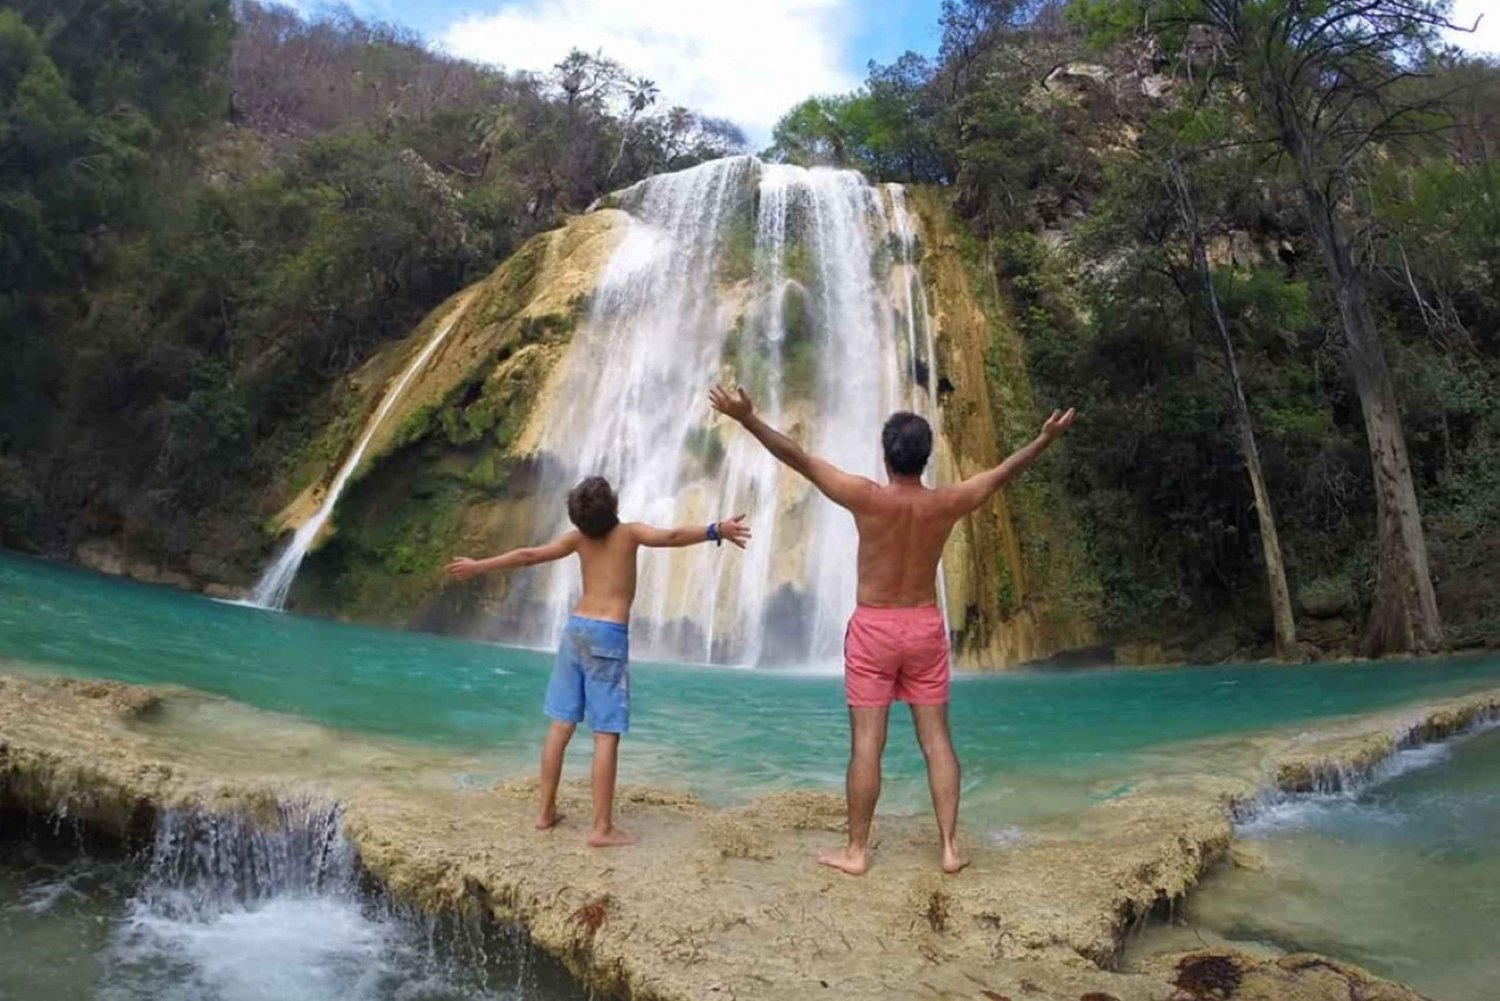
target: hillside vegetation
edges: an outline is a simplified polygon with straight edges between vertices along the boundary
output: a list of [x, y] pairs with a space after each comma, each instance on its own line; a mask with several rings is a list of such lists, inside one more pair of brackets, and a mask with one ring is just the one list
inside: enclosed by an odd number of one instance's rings
[[88, 539], [103, 538], [168, 579], [244, 581], [264, 557], [270, 541], [260, 528], [276, 508], [265, 497], [341, 410], [326, 391], [463, 286], [486, 275], [530, 235], [554, 226], [604, 193], [647, 175], [739, 151], [744, 141], [734, 126], [662, 103], [652, 81], [635, 78], [606, 58], [575, 52], [546, 75], [510, 73], [437, 55], [408, 33], [337, 12], [306, 20], [287, 8], [224, 0], [10, 0], [0, 5], [0, 374], [0, 545], [69, 557]]
[[1446, 5], [1428, 0], [1302, 4], [1284, 0], [1075, 0], [1071, 4], [952, 0], [943, 5], [941, 52], [932, 60], [913, 53], [871, 72], [857, 93], [811, 97], [779, 122], [768, 157], [857, 167], [875, 178], [942, 185], [967, 229], [969, 265], [1005, 290], [1038, 396], [1023, 428], [1052, 406], [1077, 405], [1083, 415], [1059, 461], [1102, 592], [1101, 633], [1118, 646], [1138, 641], [1134, 656], [1212, 658], [1250, 654], [1381, 653], [1500, 643], [1500, 477], [1500, 162], [1500, 68], [1440, 44]]

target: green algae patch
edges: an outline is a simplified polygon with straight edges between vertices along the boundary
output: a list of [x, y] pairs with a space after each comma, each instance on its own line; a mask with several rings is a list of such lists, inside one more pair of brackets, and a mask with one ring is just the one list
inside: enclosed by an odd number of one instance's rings
[[[971, 517], [960, 527], [945, 566], [960, 658], [975, 667], [1002, 667], [1093, 644], [1100, 585], [1088, 567], [1056, 460], [1045, 459], [1005, 489], [996, 502]], [[935, 334], [936, 369], [927, 376], [937, 381], [949, 477], [960, 478], [991, 466], [1036, 436], [1049, 408], [1035, 399], [1027, 359], [1027, 346], [1012, 319], [1005, 298], [984, 259], [984, 247], [954, 222], [944, 191], [917, 186], [908, 193], [922, 229], [919, 256]]]
[[[566, 226], [532, 238], [484, 280], [450, 299], [404, 339], [381, 352], [344, 383], [325, 409], [335, 415], [309, 442], [289, 471], [284, 492], [297, 494], [267, 526], [273, 534], [293, 529], [314, 513], [334, 473], [362, 434], [371, 430], [371, 443], [292, 593], [292, 605], [347, 618], [401, 625], [418, 623], [444, 595], [443, 563], [460, 547], [486, 551], [520, 543], [536, 520], [518, 499], [531, 479], [538, 434], [537, 415], [544, 407], [552, 379], [585, 315], [598, 273], [623, 234], [624, 214], [605, 210], [571, 220]], [[439, 334], [444, 337], [377, 426], [368, 425], [393, 382]], [[494, 508], [504, 502], [503, 518]]]

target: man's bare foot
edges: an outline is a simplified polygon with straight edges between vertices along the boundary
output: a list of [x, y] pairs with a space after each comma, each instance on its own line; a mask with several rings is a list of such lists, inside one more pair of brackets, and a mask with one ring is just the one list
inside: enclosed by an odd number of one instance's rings
[[635, 843], [634, 836], [618, 828], [611, 828], [604, 832], [591, 831], [587, 839], [587, 844], [591, 847], [597, 848], [629, 846]]
[[868, 851], [856, 851], [846, 847], [838, 850], [828, 849], [819, 852], [817, 859], [819, 864], [836, 869], [849, 875], [862, 876], [869, 870]]
[[956, 846], [948, 846], [943, 849], [940, 865], [943, 872], [947, 874], [956, 874], [969, 865], [969, 860], [960, 853]]
[[546, 813], [539, 815], [535, 825], [537, 830], [546, 830], [555, 826], [566, 816], [554, 810], [550, 814]]

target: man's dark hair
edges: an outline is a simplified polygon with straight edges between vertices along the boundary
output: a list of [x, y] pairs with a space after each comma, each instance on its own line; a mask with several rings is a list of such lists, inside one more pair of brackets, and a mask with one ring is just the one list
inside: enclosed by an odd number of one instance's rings
[[602, 477], [592, 476], [581, 481], [568, 495], [568, 512], [571, 521], [586, 537], [598, 539], [608, 534], [619, 523], [617, 497], [608, 481]]
[[922, 417], [914, 413], [904, 411], [893, 414], [885, 423], [882, 434], [882, 442], [886, 461], [892, 473], [907, 476], [920, 475], [924, 469], [932, 451], [932, 432], [929, 423]]

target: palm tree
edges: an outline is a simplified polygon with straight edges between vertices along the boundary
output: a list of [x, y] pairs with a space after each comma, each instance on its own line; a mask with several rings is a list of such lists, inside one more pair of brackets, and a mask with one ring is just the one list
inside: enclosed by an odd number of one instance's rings
[[622, 125], [619, 146], [605, 177], [606, 182], [613, 177], [622, 158], [631, 129], [640, 114], [656, 102], [659, 92], [655, 82], [644, 77], [633, 77], [626, 80], [629, 93], [627, 117]]

